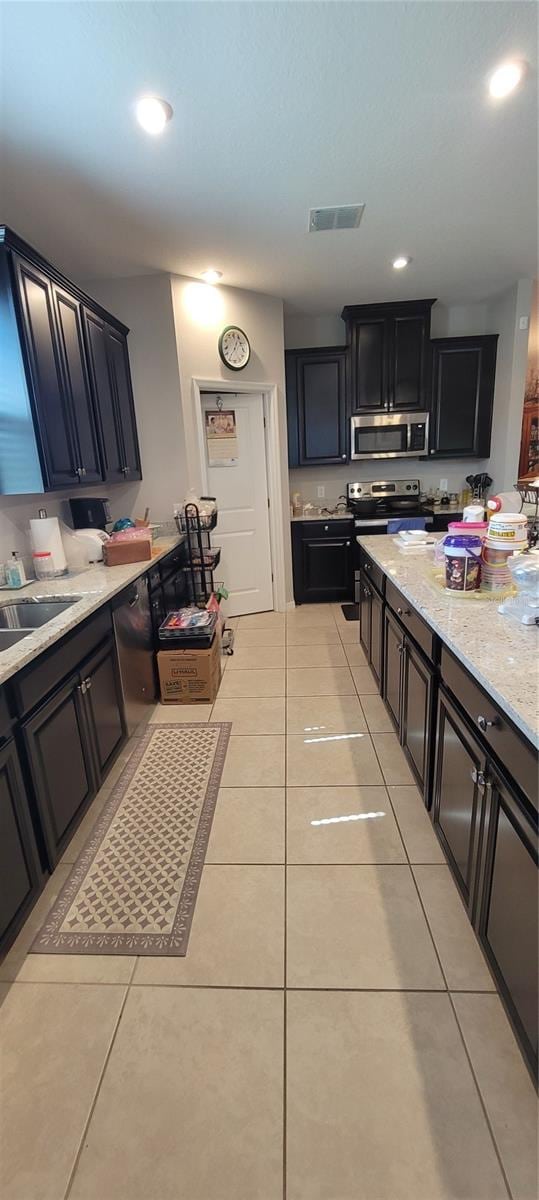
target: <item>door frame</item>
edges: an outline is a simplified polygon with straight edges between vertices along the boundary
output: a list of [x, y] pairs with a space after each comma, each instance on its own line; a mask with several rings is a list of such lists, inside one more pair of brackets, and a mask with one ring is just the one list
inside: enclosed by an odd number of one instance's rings
[[273, 575], [273, 611], [286, 611], [285, 559], [282, 514], [282, 451], [279, 427], [278, 388], [276, 384], [260, 383], [248, 381], [210, 380], [197, 377], [192, 379], [192, 389], [199, 460], [200, 477], [204, 491], [208, 489], [204, 426], [202, 418], [202, 394], [208, 392], [239, 395], [262, 394], [265, 429], [265, 444], [269, 505], [269, 521], [271, 568]]

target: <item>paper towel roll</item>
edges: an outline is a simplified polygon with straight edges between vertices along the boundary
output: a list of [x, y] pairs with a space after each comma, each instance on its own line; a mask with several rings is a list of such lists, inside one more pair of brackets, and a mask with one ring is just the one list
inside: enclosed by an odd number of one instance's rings
[[55, 573], [61, 574], [66, 571], [67, 566], [58, 518], [41, 518], [30, 520], [30, 534], [34, 552], [50, 552]]

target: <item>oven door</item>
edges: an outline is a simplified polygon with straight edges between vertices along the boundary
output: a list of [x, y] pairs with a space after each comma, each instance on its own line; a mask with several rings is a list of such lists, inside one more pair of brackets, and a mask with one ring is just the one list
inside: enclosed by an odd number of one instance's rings
[[355, 416], [351, 417], [351, 456], [352, 460], [390, 458], [410, 456], [415, 457], [426, 454], [428, 442], [428, 413], [389, 413]]

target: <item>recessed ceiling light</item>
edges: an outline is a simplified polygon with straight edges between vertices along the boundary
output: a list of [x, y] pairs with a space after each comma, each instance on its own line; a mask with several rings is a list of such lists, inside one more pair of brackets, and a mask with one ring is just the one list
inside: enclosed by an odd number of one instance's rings
[[153, 135], [163, 132], [167, 122], [171, 120], [173, 114], [173, 110], [170, 104], [164, 100], [151, 96], [145, 96], [138, 100], [136, 107], [136, 115], [139, 123], [145, 131]]
[[405, 268], [410, 262], [412, 258], [405, 256], [399, 256], [393, 261], [392, 265], [394, 269], [399, 270]]
[[222, 272], [212, 268], [208, 268], [203, 272], [201, 274], [201, 278], [208, 284], [217, 284], [222, 277]]
[[503, 64], [494, 70], [489, 79], [489, 91], [491, 96], [496, 99], [502, 99], [509, 95], [520, 83], [525, 73], [525, 63], [517, 61], [511, 61]]

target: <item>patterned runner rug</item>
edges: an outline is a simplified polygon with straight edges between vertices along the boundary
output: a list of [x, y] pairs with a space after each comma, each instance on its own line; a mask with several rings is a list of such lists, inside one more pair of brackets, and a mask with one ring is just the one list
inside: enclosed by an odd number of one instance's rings
[[152, 725], [140, 739], [32, 947], [32, 953], [185, 956], [230, 732], [230, 723]]

